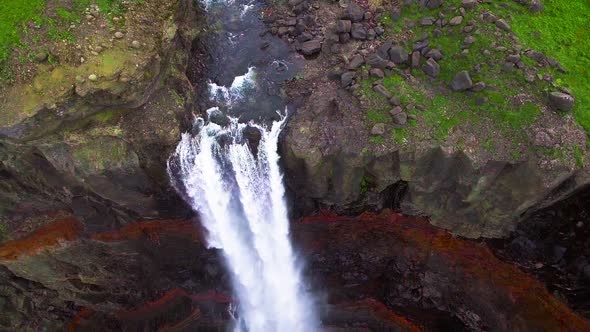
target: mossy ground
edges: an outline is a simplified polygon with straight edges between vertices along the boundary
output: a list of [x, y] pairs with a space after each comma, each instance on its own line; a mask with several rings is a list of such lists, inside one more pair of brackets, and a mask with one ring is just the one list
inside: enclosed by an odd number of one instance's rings
[[[468, 148], [478, 149], [489, 157], [519, 160], [529, 156], [532, 128], [547, 119], [542, 112], [552, 112], [548, 107], [547, 92], [554, 90], [547, 82], [538, 79], [536, 74], [551, 73], [555, 78], [554, 83], [571, 89], [577, 99], [574, 115], [577, 122], [588, 131], [590, 125], [589, 98], [590, 94], [589, 57], [586, 50], [590, 49], [590, 3], [583, 1], [545, 1], [546, 10], [539, 14], [531, 14], [527, 8], [509, 1], [491, 1], [467, 10], [460, 25], [443, 27], [441, 36], [433, 34], [436, 26], [420, 26], [419, 20], [426, 16], [436, 18], [443, 12], [447, 20], [459, 14], [460, 0], [446, 1], [442, 8], [431, 10], [420, 8], [417, 4], [401, 6], [401, 18], [395, 21], [389, 13], [382, 15], [379, 21], [386, 31], [386, 36], [400, 43], [410, 52], [413, 41], [427, 35], [431, 48], [439, 48], [445, 57], [440, 61], [441, 71], [437, 79], [429, 79], [420, 68], [411, 69], [409, 80], [394, 72], [381, 83], [394, 95], [398, 96], [412, 118], [406, 126], [393, 128], [391, 136], [394, 142], [401, 146], [423, 140], [451, 144], [461, 149]], [[535, 62], [525, 56], [521, 58], [527, 68], [506, 71], [503, 67], [507, 53], [502, 48], [513, 49], [518, 42], [523, 50], [530, 47], [558, 60], [569, 71], [563, 74], [550, 67], [540, 68]], [[393, 123], [388, 113], [391, 107], [384, 98], [372, 90], [373, 78], [361, 81], [361, 94], [371, 102], [366, 114], [371, 123]], [[562, 142], [563, 146], [553, 149], [560, 152], [532, 151], [551, 158], [574, 160], [577, 166], [583, 165], [587, 156], [585, 144]], [[452, 92], [448, 87], [454, 75], [461, 70], [469, 71], [474, 82], [483, 81], [487, 87], [483, 92]], [[517, 43], [510, 39], [510, 32], [501, 31], [492, 23], [483, 22], [480, 18], [481, 13], [487, 10], [508, 21], [513, 27], [513, 32], [518, 38]], [[462, 30], [472, 20], [476, 21], [474, 32], [467, 34]], [[464, 38], [469, 35], [475, 36], [475, 42], [467, 48], [464, 44]], [[384, 140], [373, 137], [370, 142], [382, 144]], [[466, 142], [474, 139], [478, 144]], [[461, 53], [466, 48], [470, 51]], [[479, 71], [474, 70], [477, 64]]]

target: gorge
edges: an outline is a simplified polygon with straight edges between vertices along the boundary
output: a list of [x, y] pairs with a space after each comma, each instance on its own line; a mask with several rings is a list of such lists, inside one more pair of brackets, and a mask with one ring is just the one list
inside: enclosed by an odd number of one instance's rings
[[0, 49], [0, 330], [14, 331], [223, 331], [581, 331], [590, 330], [590, 181], [588, 144], [587, 45], [590, 7], [582, 1], [504, 1], [486, 0], [328, 1], [310, 0], [268, 1], [117, 0], [7, 1], [0, 14]]

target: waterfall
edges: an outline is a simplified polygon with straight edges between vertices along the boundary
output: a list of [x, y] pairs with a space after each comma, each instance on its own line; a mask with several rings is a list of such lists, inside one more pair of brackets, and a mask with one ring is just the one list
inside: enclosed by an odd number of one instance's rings
[[[313, 331], [316, 326], [311, 302], [306, 294], [289, 237], [289, 224], [282, 175], [278, 163], [280, 158], [277, 149], [279, 135], [287, 119], [283, 116], [280, 121], [275, 121], [270, 129], [253, 123], [243, 124], [232, 118], [228, 126], [223, 127], [214, 123], [207, 123], [200, 117], [195, 122], [198, 132], [194, 137], [188, 133], [183, 134], [182, 138], [169, 162], [169, 171], [176, 187], [199, 214], [202, 222], [208, 233], [208, 245], [223, 250], [227, 265], [233, 276], [234, 290], [239, 300], [239, 315], [236, 331]], [[255, 155], [243, 135], [247, 127], [259, 131], [261, 136]]]

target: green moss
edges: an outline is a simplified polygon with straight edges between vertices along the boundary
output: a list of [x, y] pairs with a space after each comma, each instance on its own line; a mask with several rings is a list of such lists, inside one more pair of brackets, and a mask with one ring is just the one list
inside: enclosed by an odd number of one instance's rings
[[515, 33], [525, 45], [553, 57], [561, 63], [569, 73], [565, 74], [554, 72], [554, 76], [562, 81], [563, 85], [571, 89], [577, 99], [574, 114], [576, 120], [584, 127], [586, 131], [590, 133], [590, 56], [588, 52], [590, 48], [590, 2], [586, 0], [544, 0], [545, 9], [539, 13], [533, 15], [527, 12], [522, 12], [513, 16], [511, 24]]
[[374, 144], [383, 144], [384, 142], [384, 138], [381, 136], [373, 136], [369, 138], [369, 141]]
[[17, 46], [21, 44], [21, 33], [24, 26], [25, 22], [30, 21], [40, 22], [41, 18], [41, 14], [44, 6], [44, 0], [29, 0], [25, 1], [21, 0], [3, 0], [0, 9], [0, 65], [7, 59], [13, 46]]
[[573, 154], [576, 164], [577, 167], [581, 168], [585, 167], [585, 164], [584, 151], [579, 145], [575, 145], [573, 150]]
[[402, 144], [408, 139], [410, 135], [407, 129], [405, 128], [394, 128], [392, 131], [392, 137], [396, 143], [401, 145]]

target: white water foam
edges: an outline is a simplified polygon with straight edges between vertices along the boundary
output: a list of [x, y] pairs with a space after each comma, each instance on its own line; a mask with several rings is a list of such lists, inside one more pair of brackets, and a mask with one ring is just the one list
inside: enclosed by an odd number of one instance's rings
[[[280, 157], [277, 151], [278, 138], [286, 120], [284, 116], [280, 121], [274, 122], [270, 130], [254, 123], [241, 124], [234, 118], [227, 127], [205, 122], [202, 118], [197, 119], [195, 124], [200, 132], [195, 136], [185, 133], [169, 163], [168, 169], [177, 189], [186, 196], [187, 200], [200, 215], [202, 223], [207, 230], [209, 246], [222, 249], [228, 266], [232, 273], [234, 288], [239, 300], [239, 320], [236, 324], [236, 331], [290, 331], [314, 331], [317, 326], [313, 304], [306, 293], [289, 238], [289, 223], [282, 176], [278, 163]], [[257, 129], [261, 135], [256, 156], [252, 151], [242, 135], [247, 126]]]
[[219, 102], [223, 102], [229, 104], [233, 103], [242, 98], [247, 90], [253, 88], [255, 84], [255, 78], [256, 76], [255, 67], [249, 67], [247, 72], [243, 75], [235, 77], [230, 87], [221, 86], [209, 81], [209, 92], [212, 99]]

